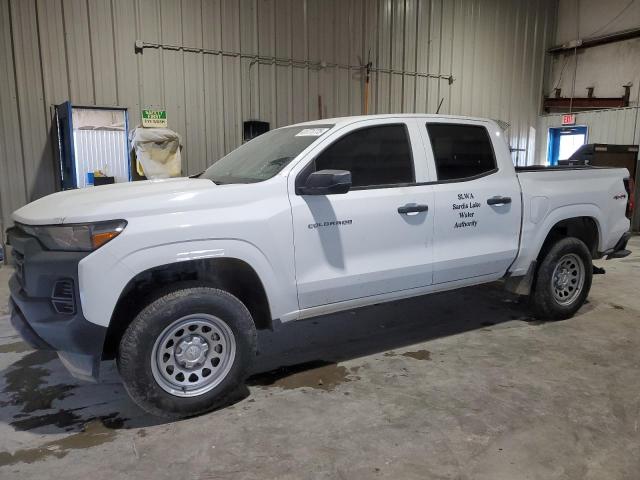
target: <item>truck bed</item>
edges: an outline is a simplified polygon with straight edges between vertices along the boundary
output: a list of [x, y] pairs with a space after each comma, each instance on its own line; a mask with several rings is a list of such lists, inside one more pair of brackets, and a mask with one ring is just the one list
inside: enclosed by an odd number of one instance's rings
[[521, 236], [522, 240], [519, 256], [513, 267], [513, 271], [520, 275], [536, 257], [540, 247], [550, 228], [563, 218], [587, 217], [596, 220], [599, 235], [598, 250], [603, 252], [614, 247], [621, 237], [630, 228], [625, 214], [627, 198], [623, 179], [629, 175], [627, 169], [608, 167], [578, 166], [559, 166], [555, 167], [531, 166], [516, 168], [517, 177], [521, 186], [523, 203], [522, 232]]

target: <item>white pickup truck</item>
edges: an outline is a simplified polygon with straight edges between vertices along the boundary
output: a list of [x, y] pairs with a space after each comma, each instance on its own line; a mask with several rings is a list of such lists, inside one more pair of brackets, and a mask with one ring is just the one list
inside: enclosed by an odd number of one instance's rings
[[626, 170], [611, 168], [514, 168], [501, 128], [491, 120], [433, 115], [381, 115], [320, 120], [277, 129], [248, 142], [194, 177], [118, 184], [57, 193], [31, 203], [13, 213], [14, 227], [7, 232], [17, 270], [10, 281], [13, 325], [33, 347], [56, 350], [71, 373], [80, 378], [97, 378], [101, 359], [116, 358], [123, 381], [133, 400], [149, 412], [170, 417], [193, 416], [222, 404], [244, 380], [256, 354], [256, 329], [272, 329], [282, 323], [382, 302], [505, 279], [506, 288], [529, 297], [534, 313], [547, 320], [571, 317], [585, 301], [592, 283], [592, 258], [626, 256], [633, 185]]

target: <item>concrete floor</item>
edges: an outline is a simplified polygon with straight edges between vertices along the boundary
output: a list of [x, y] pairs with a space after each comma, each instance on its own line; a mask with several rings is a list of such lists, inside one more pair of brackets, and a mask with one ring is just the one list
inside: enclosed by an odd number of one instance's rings
[[[548, 323], [531, 320], [525, 307], [494, 285], [392, 303], [283, 326], [279, 332], [261, 334], [257, 370], [272, 372], [255, 376], [233, 405], [201, 417], [178, 422], [164, 422], [144, 414], [127, 397], [112, 363], [105, 363], [103, 384], [82, 384], [69, 377], [54, 354], [29, 351], [8, 324], [6, 307], [8, 267], [0, 269], [0, 362], [0, 478], [113, 479], [125, 478], [220, 479], [392, 479], [640, 479], [640, 237], [633, 237], [630, 247], [637, 253], [625, 259], [598, 263], [607, 268], [607, 275], [595, 277], [589, 303], [572, 320]], [[299, 365], [274, 371], [278, 366]]]

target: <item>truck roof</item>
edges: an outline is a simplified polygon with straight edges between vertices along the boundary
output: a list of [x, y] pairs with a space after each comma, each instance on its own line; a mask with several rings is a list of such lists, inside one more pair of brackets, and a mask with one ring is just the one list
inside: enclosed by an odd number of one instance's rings
[[395, 118], [393, 119], [404, 118], [444, 119], [459, 120], [469, 120], [489, 122], [493, 122], [494, 121], [486, 118], [477, 117], [435, 114], [425, 114], [415, 113], [411, 114], [407, 113], [390, 113], [388, 114], [364, 115], [354, 116], [336, 117], [303, 122], [295, 124], [299, 126], [311, 125], [322, 125], [326, 124], [345, 125], [365, 120], [376, 119]]

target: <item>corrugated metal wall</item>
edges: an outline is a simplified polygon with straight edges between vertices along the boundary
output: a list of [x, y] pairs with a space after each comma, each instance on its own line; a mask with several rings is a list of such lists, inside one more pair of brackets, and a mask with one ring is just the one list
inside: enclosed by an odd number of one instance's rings
[[[485, 116], [510, 122], [511, 145], [523, 150], [514, 154], [514, 160], [521, 164], [531, 161], [544, 67], [544, 52], [554, 29], [556, 1], [547, 0], [0, 0], [0, 198], [5, 227], [10, 211], [55, 189], [50, 106], [68, 99], [77, 104], [117, 105], [129, 108], [130, 124], [135, 125], [143, 107], [166, 107], [170, 126], [183, 136], [185, 173], [198, 172], [241, 143], [241, 121], [248, 119], [267, 120], [275, 127], [314, 118], [363, 113], [364, 75], [360, 66], [370, 57], [373, 65], [368, 113], [401, 112], [434, 112], [443, 97], [441, 113]], [[294, 63], [255, 61], [245, 57], [205, 53], [201, 49], [303, 60], [328, 66], [317, 68]], [[134, 51], [135, 40], [175, 46]], [[420, 73], [455, 77], [452, 84], [445, 78], [431, 78]]]
[[100, 170], [115, 178], [115, 182], [125, 182], [129, 180], [127, 148], [127, 139], [124, 130], [87, 130], [77, 129], [73, 134], [75, 147], [77, 186], [83, 188], [87, 186], [87, 174]]

